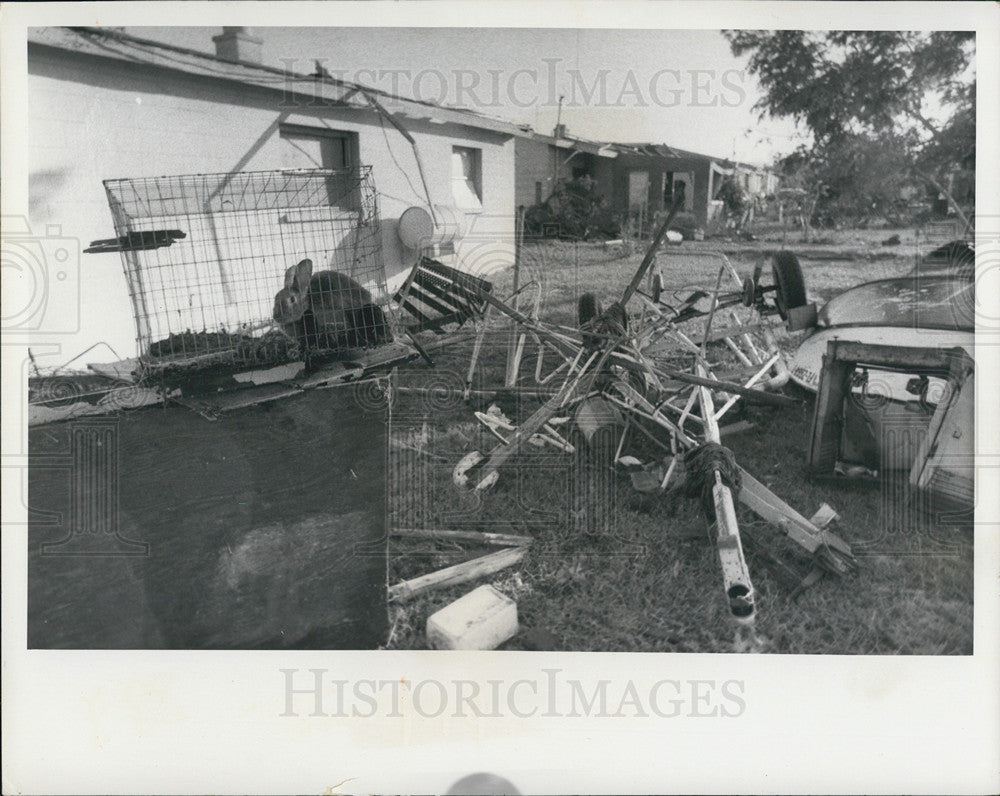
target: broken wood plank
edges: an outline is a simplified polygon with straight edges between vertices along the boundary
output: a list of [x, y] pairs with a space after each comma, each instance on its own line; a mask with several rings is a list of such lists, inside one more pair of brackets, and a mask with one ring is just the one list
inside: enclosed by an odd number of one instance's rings
[[825, 528], [832, 523], [840, 519], [839, 514], [828, 504], [824, 502], [809, 520], [812, 524], [821, 529]]
[[752, 422], [745, 420], [740, 420], [719, 428], [719, 433], [721, 437], [740, 434], [754, 429], [755, 427]]
[[527, 545], [532, 542], [532, 537], [519, 535], [472, 531], [441, 530], [431, 529], [397, 529], [392, 531], [391, 535], [398, 537], [465, 541], [504, 546], [518, 546]]
[[388, 601], [403, 602], [432, 589], [442, 588], [467, 582], [496, 572], [520, 562], [527, 551], [524, 545], [505, 549], [393, 585], [388, 590]]
[[822, 528], [818, 528], [744, 469], [740, 467], [742, 487], [739, 494], [739, 500], [758, 515], [779, 527], [794, 541], [803, 547], [808, 552], [813, 553], [820, 545], [825, 544], [841, 553], [848, 561], [853, 562], [854, 558], [850, 545], [835, 534]]

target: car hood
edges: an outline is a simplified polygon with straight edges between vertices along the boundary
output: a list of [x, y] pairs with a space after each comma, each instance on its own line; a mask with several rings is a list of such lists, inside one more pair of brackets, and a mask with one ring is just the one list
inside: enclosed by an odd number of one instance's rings
[[849, 326], [870, 326], [975, 331], [974, 281], [951, 276], [914, 274], [909, 276], [869, 282], [850, 289], [830, 300], [818, 313], [817, 328], [831, 328]]

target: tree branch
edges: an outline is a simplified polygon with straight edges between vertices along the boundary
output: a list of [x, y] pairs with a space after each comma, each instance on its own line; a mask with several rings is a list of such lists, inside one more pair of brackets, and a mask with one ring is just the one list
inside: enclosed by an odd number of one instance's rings
[[905, 111], [913, 118], [920, 122], [923, 127], [931, 134], [932, 138], [936, 140], [940, 137], [941, 131], [916, 108], [911, 105]]
[[924, 180], [944, 196], [960, 221], [967, 230], [971, 226], [968, 218], [962, 210], [950, 192], [940, 184], [938, 180], [932, 175], [923, 171], [914, 164], [911, 169], [915, 175]]

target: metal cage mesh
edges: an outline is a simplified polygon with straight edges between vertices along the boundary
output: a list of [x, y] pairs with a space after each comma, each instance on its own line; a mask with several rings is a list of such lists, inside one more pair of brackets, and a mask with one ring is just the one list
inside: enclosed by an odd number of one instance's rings
[[[347, 350], [391, 340], [392, 316], [386, 282], [376, 195], [370, 167], [360, 169], [273, 171], [108, 180], [104, 182], [121, 250], [135, 317], [140, 356], [147, 365], [173, 366], [227, 364], [242, 366], [305, 358], [312, 348], [334, 356]], [[274, 314], [276, 296], [286, 284], [285, 271], [307, 257], [313, 264], [313, 285], [323, 271], [334, 271], [351, 278], [335, 284], [352, 286], [351, 294], [342, 299], [325, 295], [323, 301], [350, 309], [349, 319], [326, 331], [322, 327], [329, 315], [310, 319], [310, 334], [303, 334], [302, 323], [278, 323]], [[355, 311], [363, 303], [370, 306], [365, 312]], [[311, 292], [305, 306], [316, 297]]]

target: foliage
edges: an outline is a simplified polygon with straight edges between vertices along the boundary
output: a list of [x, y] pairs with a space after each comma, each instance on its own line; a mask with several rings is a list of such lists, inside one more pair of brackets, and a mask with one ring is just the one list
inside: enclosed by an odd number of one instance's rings
[[[974, 33], [957, 31], [784, 31], [725, 31], [735, 56], [749, 55], [748, 70], [757, 77], [764, 95], [755, 108], [765, 114], [795, 119], [812, 133], [814, 143], [809, 151], [813, 178], [823, 182], [826, 195], [850, 203], [881, 202], [898, 196], [899, 183], [919, 178], [947, 196], [957, 214], [964, 219], [964, 213], [947, 190], [948, 176], [957, 169], [968, 168], [975, 158], [975, 114]], [[886, 191], [873, 186], [880, 178], [887, 182]]]
[[587, 176], [578, 179], [560, 181], [552, 195], [542, 203], [528, 208], [525, 217], [525, 230], [528, 235], [582, 240], [617, 237], [620, 233], [621, 218], [613, 213], [606, 198], [596, 193], [594, 181]]
[[719, 190], [717, 198], [723, 201], [725, 207], [728, 213], [739, 216], [745, 209], [747, 198], [744, 192], [735, 179], [731, 176], [726, 178]]
[[783, 184], [788, 187], [799, 187], [815, 198], [811, 221], [826, 227], [835, 219], [858, 222], [873, 216], [896, 218], [907, 211], [904, 196], [921, 194], [920, 182], [911, 174], [906, 148], [893, 138], [874, 138], [864, 135], [851, 135], [829, 144], [808, 149], [801, 148], [781, 161], [781, 172], [788, 177]]

